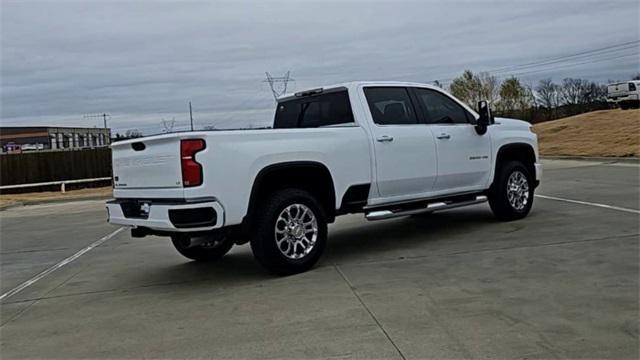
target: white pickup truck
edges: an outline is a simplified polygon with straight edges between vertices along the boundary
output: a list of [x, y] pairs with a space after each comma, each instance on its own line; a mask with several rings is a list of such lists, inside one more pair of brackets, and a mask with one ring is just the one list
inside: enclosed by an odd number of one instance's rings
[[233, 245], [249, 242], [256, 259], [272, 272], [283, 275], [301, 272], [313, 266], [322, 254], [327, 238], [327, 225], [340, 215], [361, 212], [369, 220], [378, 220], [488, 202], [494, 214], [503, 221], [524, 218], [533, 206], [534, 190], [541, 179], [541, 166], [538, 162], [537, 137], [527, 122], [492, 117], [486, 102], [479, 102], [479, 114], [440, 88], [422, 84], [394, 82], [352, 82], [299, 92], [279, 99], [272, 128], [251, 130], [197, 131], [167, 134], [112, 143], [114, 199], [107, 202], [108, 222], [131, 227], [134, 238], [149, 235], [170, 236], [176, 249], [187, 258], [202, 261], [215, 260], [225, 255]]
[[640, 80], [631, 80], [631, 81], [609, 84], [607, 87], [607, 101], [610, 103], [619, 105], [621, 109], [625, 110], [629, 108], [636, 108], [640, 106]]

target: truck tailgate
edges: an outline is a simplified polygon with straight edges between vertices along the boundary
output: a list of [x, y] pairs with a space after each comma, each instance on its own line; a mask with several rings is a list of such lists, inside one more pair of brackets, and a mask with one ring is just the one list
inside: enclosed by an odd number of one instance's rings
[[182, 176], [180, 160], [180, 137], [164, 137], [162, 138], [142, 138], [136, 142], [125, 142], [120, 144], [116, 143], [112, 144], [114, 187], [118, 189], [149, 189], [182, 188]]
[[612, 84], [608, 85], [608, 96], [612, 97], [621, 96], [625, 96], [627, 95], [629, 91], [629, 87], [628, 83], [618, 83], [616, 84]]

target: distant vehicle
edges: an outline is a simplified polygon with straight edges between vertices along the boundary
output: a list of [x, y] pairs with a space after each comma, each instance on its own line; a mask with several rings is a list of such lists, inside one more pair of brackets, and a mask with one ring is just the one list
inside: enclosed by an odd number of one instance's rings
[[634, 80], [630, 81], [610, 84], [607, 87], [607, 101], [612, 104], [618, 105], [621, 109], [625, 110], [629, 108], [636, 108], [640, 106], [640, 80]]
[[44, 150], [44, 144], [25, 144], [21, 146], [22, 151], [29, 151], [40, 150]]
[[13, 142], [10, 142], [2, 146], [2, 151], [8, 153], [21, 153], [22, 151], [22, 146]]
[[108, 221], [113, 224], [131, 226], [134, 238], [149, 235], [170, 236], [176, 249], [187, 258], [202, 261], [215, 260], [225, 255], [233, 245], [250, 242], [255, 258], [270, 271], [283, 275], [301, 272], [313, 266], [323, 252], [327, 237], [327, 225], [340, 215], [362, 212], [368, 220], [380, 220], [488, 202], [497, 218], [506, 221], [520, 219], [529, 214], [541, 176], [537, 139], [529, 123], [518, 120], [492, 117], [487, 102], [481, 101], [476, 112], [440, 88], [424, 84], [389, 82], [354, 82], [304, 91], [279, 99], [272, 129], [199, 131], [167, 134], [112, 143], [115, 200], [107, 201]]

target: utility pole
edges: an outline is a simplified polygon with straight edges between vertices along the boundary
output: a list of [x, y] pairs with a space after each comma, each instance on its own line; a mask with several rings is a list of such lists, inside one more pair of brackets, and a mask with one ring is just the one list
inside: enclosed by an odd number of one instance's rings
[[[290, 71], [287, 71], [284, 76], [278, 77], [273, 77], [269, 72], [265, 72], [266, 76], [266, 80], [262, 81], [269, 83], [275, 101], [277, 102], [277, 99], [286, 93], [287, 89], [288, 82], [296, 80], [290, 78]], [[282, 83], [282, 88], [279, 90], [276, 89], [276, 84]]]
[[195, 130], [194, 129], [193, 122], [192, 105], [190, 100], [189, 102], [189, 107], [190, 119], [190, 123], [191, 131]]

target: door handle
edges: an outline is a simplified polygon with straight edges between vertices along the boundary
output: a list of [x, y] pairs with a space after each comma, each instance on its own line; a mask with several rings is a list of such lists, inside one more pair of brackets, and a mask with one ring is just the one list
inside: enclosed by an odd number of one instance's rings
[[384, 136], [378, 137], [376, 140], [379, 142], [389, 142], [393, 141], [393, 137], [392, 137], [385, 135]]
[[449, 139], [452, 137], [448, 134], [443, 133], [438, 136], [437, 135], [437, 139]]

